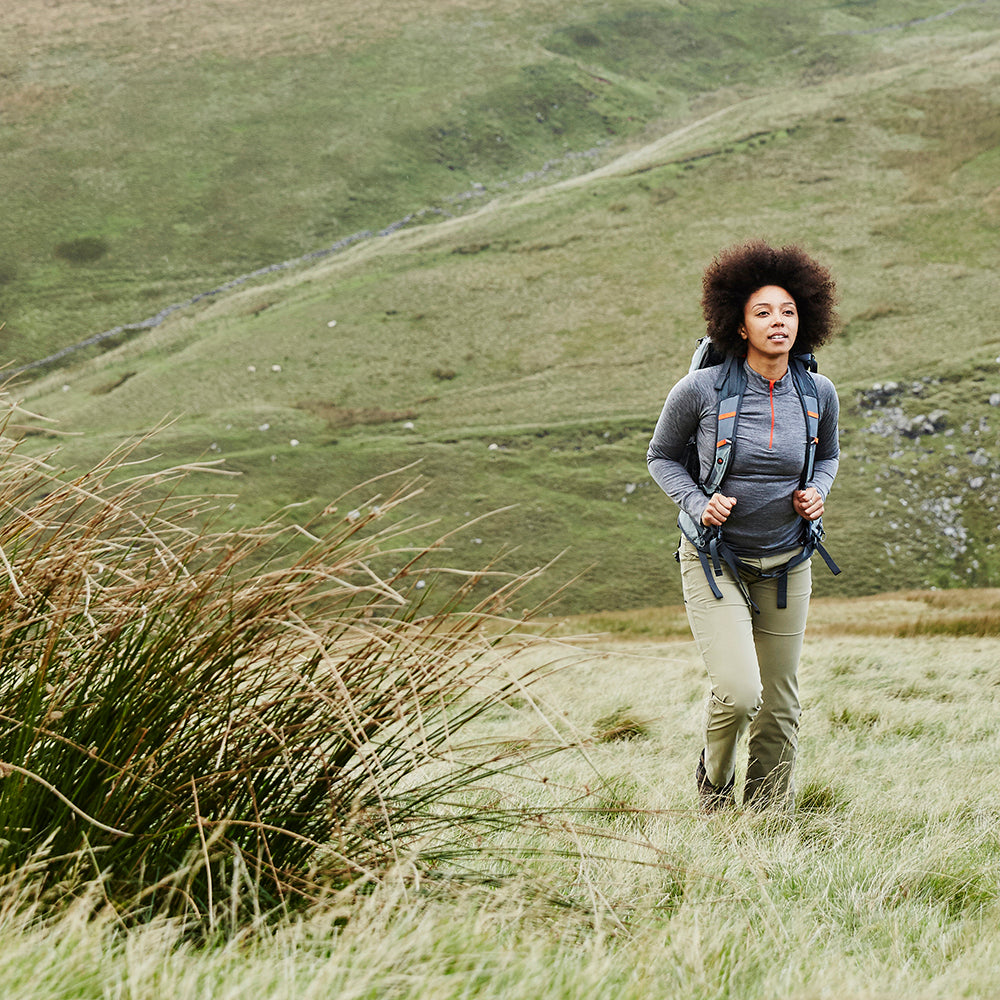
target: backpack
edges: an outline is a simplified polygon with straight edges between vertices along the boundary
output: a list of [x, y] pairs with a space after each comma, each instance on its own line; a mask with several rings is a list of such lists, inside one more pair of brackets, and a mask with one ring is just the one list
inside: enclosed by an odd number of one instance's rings
[[[707, 337], [699, 340], [689, 367], [689, 373], [703, 368], [718, 367], [719, 371], [715, 384], [718, 400], [715, 457], [708, 478], [702, 481], [695, 434], [687, 442], [681, 459], [693, 479], [708, 497], [718, 492], [732, 462], [732, 447], [747, 381], [742, 357], [720, 355]], [[805, 522], [803, 551], [773, 571], [762, 572], [740, 560], [725, 541], [721, 526], [706, 526], [681, 510], [677, 523], [684, 535], [695, 547], [714, 596], [719, 600], [723, 596], [713, 577], [723, 576], [722, 563], [729, 567], [749, 606], [759, 612], [740, 576], [741, 571], [763, 578], [778, 578], [777, 608], [787, 607], [787, 572], [818, 553], [835, 576], [841, 572], [821, 542], [825, 534], [821, 519]], [[794, 354], [789, 359], [789, 370], [802, 407], [806, 426], [805, 454], [799, 488], [804, 488], [812, 477], [818, 440], [820, 413], [819, 397], [812, 374], [818, 369], [813, 354]]]

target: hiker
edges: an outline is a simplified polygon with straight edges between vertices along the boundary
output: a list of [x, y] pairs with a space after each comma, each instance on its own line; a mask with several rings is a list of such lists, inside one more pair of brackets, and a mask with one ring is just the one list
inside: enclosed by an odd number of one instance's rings
[[[795, 796], [792, 775], [800, 713], [797, 673], [811, 591], [811, 554], [818, 549], [834, 572], [839, 572], [821, 544], [823, 509], [839, 465], [838, 400], [832, 381], [814, 372], [813, 351], [831, 337], [835, 323], [835, 286], [828, 270], [795, 245], [776, 249], [757, 239], [721, 251], [704, 272], [702, 306], [708, 329], [705, 344], [717, 363], [688, 372], [669, 392], [648, 448], [647, 460], [651, 476], [680, 509], [681, 537], [677, 553], [688, 620], [711, 682], [703, 746], [695, 772], [700, 807], [707, 813], [735, 805], [736, 744], [749, 729], [748, 759], [742, 806], [757, 809], [771, 804], [790, 809]], [[723, 478], [712, 480], [712, 468], [719, 467]]]

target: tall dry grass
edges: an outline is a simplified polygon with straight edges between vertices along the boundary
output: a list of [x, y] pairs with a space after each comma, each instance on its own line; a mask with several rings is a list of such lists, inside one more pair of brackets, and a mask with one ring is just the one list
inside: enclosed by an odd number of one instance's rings
[[[126, 445], [93, 468], [75, 475], [21, 453], [11, 437], [1, 439], [0, 454], [0, 873], [30, 872], [41, 898], [52, 898], [96, 878], [112, 905], [138, 918], [168, 911], [207, 922], [256, 920], [336, 886], [371, 881], [403, 861], [439, 860], [466, 851], [470, 832], [528, 821], [462, 794], [477, 782], [549, 749], [509, 743], [456, 752], [457, 732], [531, 679], [505, 673], [507, 661], [521, 647], [503, 611], [528, 578], [495, 577], [485, 600], [471, 596], [488, 572], [452, 577], [432, 565], [435, 547], [412, 549], [396, 511], [413, 489], [330, 507], [306, 526], [284, 519], [234, 532], [205, 528], [211, 503], [182, 493], [187, 476], [214, 468], [196, 464], [149, 474]], [[435, 589], [434, 609], [421, 597]]]

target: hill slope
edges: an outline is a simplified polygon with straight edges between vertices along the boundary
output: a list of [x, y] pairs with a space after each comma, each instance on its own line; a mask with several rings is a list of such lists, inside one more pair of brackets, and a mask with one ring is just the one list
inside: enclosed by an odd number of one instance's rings
[[[753, 19], [720, 5], [734, 30], [712, 33], [710, 18], [677, 4], [544, 29], [545, 66], [587, 67], [617, 92], [645, 94], [655, 109], [677, 94], [677, 119], [656, 129], [648, 115], [643, 139], [600, 153], [600, 168], [557, 182], [501, 186], [508, 163], [491, 162], [495, 182], [478, 189], [481, 207], [449, 220], [364, 240], [318, 263], [201, 304], [99, 357], [35, 381], [23, 390], [30, 408], [86, 435], [62, 444], [67, 461], [88, 461], [169, 411], [180, 416], [157, 440], [162, 462], [213, 454], [243, 473], [229, 518], [249, 519], [305, 497], [326, 501], [363, 479], [418, 461], [428, 488], [410, 507], [451, 526], [496, 508], [517, 504], [456, 537], [447, 561], [471, 567], [509, 545], [511, 567], [543, 564], [566, 548], [559, 577], [595, 566], [562, 600], [562, 609], [640, 606], [677, 600], [671, 506], [645, 477], [644, 448], [667, 388], [683, 370], [699, 325], [700, 272], [719, 246], [751, 235], [802, 243], [833, 267], [842, 291], [843, 334], [819, 359], [840, 389], [844, 414], [842, 471], [827, 520], [831, 548], [846, 572], [835, 581], [817, 567], [819, 592], [861, 593], [886, 588], [995, 584], [1000, 428], [1000, 292], [994, 280], [1000, 135], [995, 95], [1000, 29], [988, 7], [967, 4], [946, 18], [886, 30], [909, 4], [806, 5], [783, 37], [801, 45], [765, 49], [759, 62], [745, 66]], [[653, 28], [669, 15], [687, 49], [664, 61]], [[419, 190], [386, 189], [415, 208], [434, 182]], [[698, 75], [712, 72], [715, 89], [699, 98]], [[521, 158], [546, 149], [515, 142]], [[729, 91], [717, 86], [728, 71], [739, 78]], [[917, 4], [928, 18], [942, 8]]]
[[591, 165], [621, 140], [655, 134], [761, 90], [808, 85], [860, 68], [903, 63], [930, 38], [951, 38], [995, 21], [989, 5], [969, 3], [943, 11], [940, 0], [777, 3], [590, 2], [496, 3], [492, 0], [401, 0], [374, 6], [358, 0], [302, 0], [290, 6], [247, 0], [208, 5], [191, 0], [51, 5], [47, 0], [13, 0], [0, 10], [0, 180], [4, 209], [0, 254], [0, 299], [8, 356], [22, 366], [106, 328], [142, 320], [227, 278], [337, 242], [359, 231], [377, 231], [423, 208], [455, 214], [485, 190], [528, 187]]

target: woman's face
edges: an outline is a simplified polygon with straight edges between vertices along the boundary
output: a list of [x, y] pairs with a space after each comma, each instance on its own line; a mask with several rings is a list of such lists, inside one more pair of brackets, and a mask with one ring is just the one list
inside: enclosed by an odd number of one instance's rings
[[797, 336], [799, 317], [794, 299], [786, 290], [778, 286], [769, 285], [756, 290], [748, 299], [744, 307], [744, 318], [740, 333], [747, 342], [748, 361], [753, 368], [755, 360], [771, 366], [784, 359], [785, 363]]

